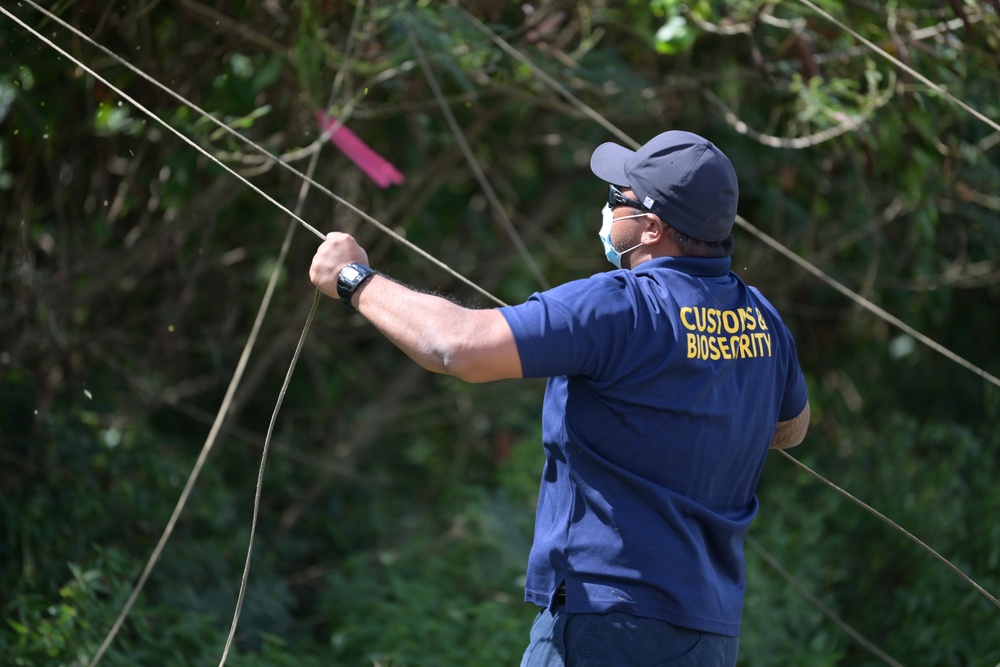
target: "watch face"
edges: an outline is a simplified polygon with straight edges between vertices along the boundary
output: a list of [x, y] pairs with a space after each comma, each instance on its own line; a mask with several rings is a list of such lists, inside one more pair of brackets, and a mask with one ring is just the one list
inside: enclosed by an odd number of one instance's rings
[[369, 268], [361, 264], [351, 263], [344, 267], [338, 277], [337, 282], [337, 294], [345, 301], [350, 303], [351, 297], [360, 284], [365, 282], [366, 278], [376, 273]]

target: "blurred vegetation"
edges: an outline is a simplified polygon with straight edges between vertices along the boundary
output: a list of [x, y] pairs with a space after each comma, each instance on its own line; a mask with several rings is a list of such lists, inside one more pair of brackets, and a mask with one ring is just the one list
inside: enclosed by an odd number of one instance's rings
[[[741, 216], [835, 278], [993, 375], [999, 374], [1000, 134], [902, 71], [799, 2], [715, 1], [376, 3], [287, 0], [247, 3], [182, 0], [109, 3], [51, 2], [55, 14], [302, 171], [319, 150], [315, 179], [508, 303], [541, 288], [491, 209], [430, 91], [407, 35], [411, 29], [427, 53], [451, 108], [523, 241], [551, 285], [606, 269], [596, 235], [605, 192], [586, 167], [593, 147], [614, 137], [490, 40], [465, 14], [481, 20], [579, 98], [640, 142], [669, 127], [699, 131], [727, 151], [741, 176]], [[283, 275], [220, 437], [159, 564], [102, 664], [187, 666], [219, 660], [236, 602], [264, 434], [312, 296], [306, 272], [317, 239], [299, 231], [283, 267], [276, 264], [288, 217], [5, 16], [0, 21], [0, 659], [4, 665], [87, 665], [111, 627], [163, 530], [217, 413], [273, 269]], [[421, 372], [347, 308], [324, 300], [283, 405], [266, 473], [253, 565], [230, 665], [490, 665], [517, 664], [535, 611], [520, 602], [539, 468], [540, 381], [473, 386]], [[812, 393], [813, 429], [794, 456], [925, 540], [995, 595], [1000, 594], [999, 389], [863, 310], [740, 230], [734, 269], [776, 303], [795, 334]], [[912, 542], [777, 455], [766, 467], [748, 572], [741, 665], [884, 665], [809, 601], [761, 555], [766, 554], [845, 622], [903, 665], [994, 666], [1000, 662], [1000, 610]], [[994, 1], [818, 2], [819, 6], [990, 118], [1000, 120], [1000, 5]], [[7, 8], [289, 208], [299, 201], [301, 181], [23, 2]], [[300, 213], [312, 226], [355, 232], [378, 269], [413, 285], [487, 307], [488, 300], [314, 190]], [[382, 191], [331, 144], [316, 145], [316, 111], [326, 109], [405, 174], [405, 184]]]

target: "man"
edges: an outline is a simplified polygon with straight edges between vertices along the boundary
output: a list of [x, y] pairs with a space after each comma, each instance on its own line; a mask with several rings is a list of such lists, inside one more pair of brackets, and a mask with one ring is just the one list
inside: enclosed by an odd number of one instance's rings
[[526, 600], [540, 607], [521, 666], [735, 665], [744, 592], [743, 540], [759, 505], [754, 492], [769, 447], [790, 447], [802, 442], [810, 417], [807, 394], [793, 339], [771, 304], [729, 270], [738, 192], [736, 173], [720, 149], [693, 133], [671, 131], [656, 136], [637, 151], [606, 142], [592, 154], [591, 170], [610, 185], [600, 235], [607, 257], [617, 269], [536, 294], [519, 306], [482, 310], [467, 309], [441, 298], [409, 289], [369, 270], [365, 251], [348, 235], [332, 232], [314, 257], [310, 278], [325, 294], [339, 294], [423, 368], [474, 382], [523, 377], [548, 377], [543, 410], [544, 466], [526, 582]]

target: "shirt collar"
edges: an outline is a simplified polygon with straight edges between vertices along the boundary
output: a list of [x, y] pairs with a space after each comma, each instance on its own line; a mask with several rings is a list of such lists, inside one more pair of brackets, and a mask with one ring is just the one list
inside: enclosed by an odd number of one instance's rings
[[709, 258], [704, 258], [684, 256], [680, 257], [671, 256], [669, 257], [661, 257], [648, 260], [633, 270], [637, 274], [644, 274], [656, 269], [664, 268], [682, 272], [692, 276], [709, 277], [725, 276], [729, 271], [731, 266], [731, 257]]

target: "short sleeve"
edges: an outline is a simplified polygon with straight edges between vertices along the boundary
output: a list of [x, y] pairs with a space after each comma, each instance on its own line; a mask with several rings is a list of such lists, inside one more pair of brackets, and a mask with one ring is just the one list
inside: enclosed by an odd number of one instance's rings
[[599, 377], [609, 369], [628, 346], [635, 320], [634, 309], [635, 300], [627, 286], [624, 272], [610, 272], [571, 282], [532, 296], [523, 304], [501, 308], [500, 312], [506, 319], [514, 335], [521, 361], [524, 377], [588, 376]]
[[791, 334], [786, 327], [786, 348], [788, 352], [788, 371], [786, 375], [786, 386], [779, 411], [778, 421], [787, 421], [797, 417], [805, 407], [808, 400], [808, 394], [806, 382], [798, 360], [795, 342]]

